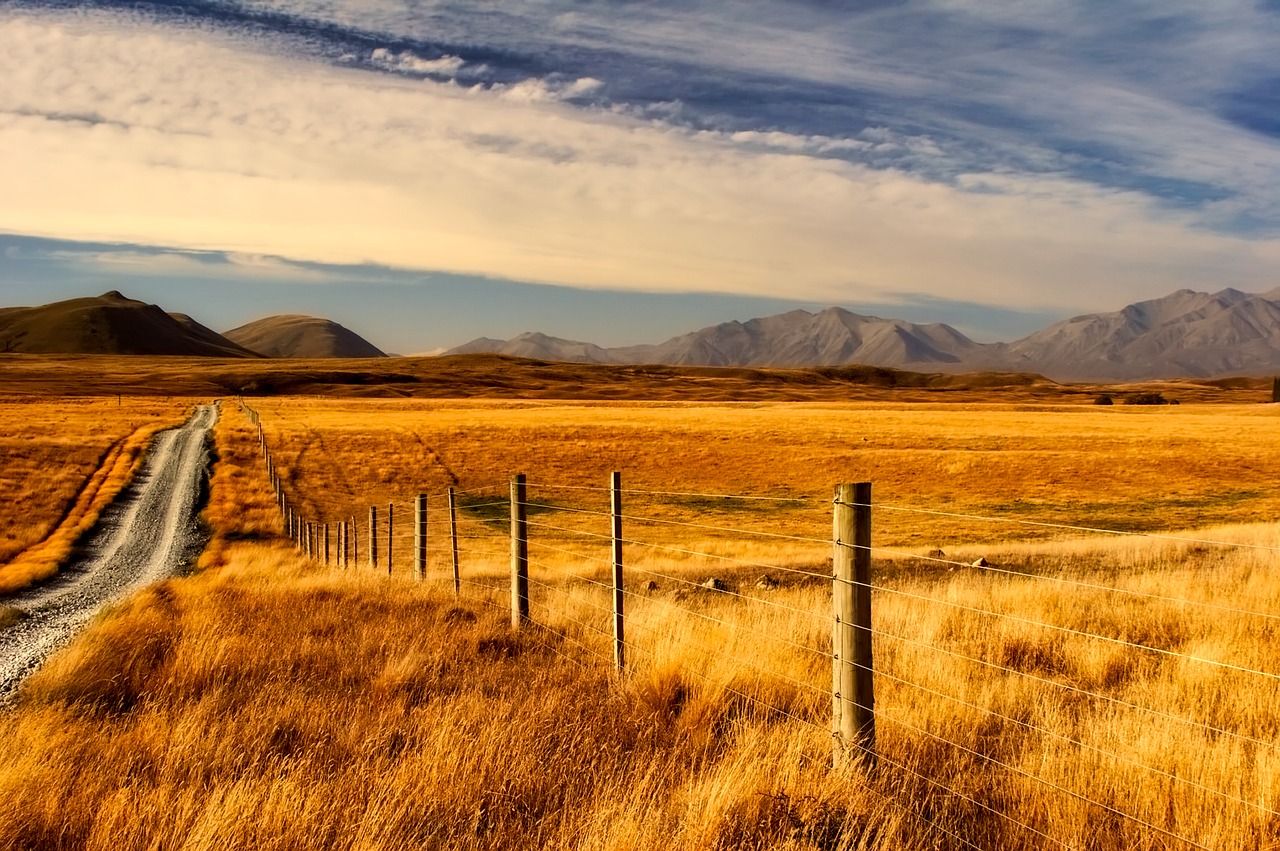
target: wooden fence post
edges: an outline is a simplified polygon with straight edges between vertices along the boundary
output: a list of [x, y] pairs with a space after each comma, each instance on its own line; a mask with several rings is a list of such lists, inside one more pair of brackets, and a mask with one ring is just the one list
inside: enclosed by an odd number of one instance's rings
[[528, 563], [528, 535], [525, 474], [516, 474], [511, 481], [510, 509], [511, 565], [511, 610], [512, 626], [517, 629], [529, 620]]
[[388, 503], [387, 510], [387, 524], [388, 528], [387, 537], [387, 552], [386, 556], [387, 562], [387, 572], [389, 577], [392, 573], [393, 532], [393, 503]]
[[615, 668], [618, 674], [624, 674], [626, 665], [625, 650], [622, 517], [621, 474], [615, 470], [610, 477], [613, 601], [614, 623], [614, 654]]
[[369, 521], [369, 564], [371, 569], [377, 569], [377, 510], [376, 506], [370, 506]]
[[455, 492], [453, 487], [447, 488], [452, 569], [455, 597], [460, 595], [460, 579], [457, 522]]
[[427, 496], [419, 493], [415, 498], [414, 538], [415, 542], [414, 567], [414, 578], [419, 581], [425, 578], [427, 551]]
[[867, 767], [875, 765], [875, 731], [870, 578], [871, 550], [871, 483], [839, 484], [835, 492], [833, 518], [833, 733], [834, 743], [833, 766], [838, 769], [850, 764], [855, 757]]
[[351, 563], [353, 567], [358, 569], [359, 560], [358, 539], [358, 528], [354, 514], [350, 519], [350, 527], [352, 539], [352, 556]]
[[325, 566], [330, 566], [330, 523], [323, 523], [323, 562]]

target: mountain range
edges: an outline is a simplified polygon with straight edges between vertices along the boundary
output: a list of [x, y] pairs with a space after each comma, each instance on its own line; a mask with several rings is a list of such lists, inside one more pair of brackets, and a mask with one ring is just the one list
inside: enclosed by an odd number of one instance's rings
[[[723, 323], [674, 337], [662, 343], [612, 348], [530, 332], [508, 340], [480, 338], [444, 354], [494, 353], [543, 360], [593, 364], [746, 367], [818, 367], [858, 365], [937, 373], [988, 372], [1037, 373], [1058, 381], [1118, 382], [1168, 378], [1210, 378], [1280, 374], [1280, 290], [1256, 294], [1227, 289], [1212, 294], [1183, 290], [1113, 312], [1073, 317], [1009, 343], [978, 343], [946, 323], [920, 324], [862, 315], [834, 306], [815, 313], [799, 310], [768, 317]], [[186, 314], [172, 313], [113, 291], [97, 297], [74, 299], [42, 306], [0, 309], [0, 352], [171, 355], [247, 358], [371, 358], [388, 356], [370, 342], [332, 320], [302, 315], [270, 316], [219, 334]]]
[[835, 366], [854, 363], [910, 370], [944, 372], [995, 371], [1033, 372], [1064, 381], [1132, 381], [1163, 378], [1210, 378], [1231, 375], [1269, 375], [1280, 371], [1280, 290], [1254, 295], [1229, 288], [1213, 294], [1181, 290], [1162, 298], [1131, 305], [1117, 312], [1071, 317], [1010, 343], [978, 343], [947, 324], [921, 324], [861, 315], [834, 306], [816, 313], [800, 310], [764, 318], [718, 324], [672, 338], [660, 344], [610, 348], [529, 332], [506, 341], [482, 337], [450, 350], [447, 354], [488, 352], [550, 360], [610, 364], [642, 363], [685, 365], [773, 367]]

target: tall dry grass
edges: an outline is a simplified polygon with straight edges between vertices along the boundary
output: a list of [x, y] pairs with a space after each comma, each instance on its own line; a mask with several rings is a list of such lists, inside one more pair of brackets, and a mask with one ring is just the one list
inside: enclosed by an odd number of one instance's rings
[[0, 399], [0, 549], [0, 595], [52, 576], [71, 554], [77, 542], [135, 474], [155, 433], [181, 423], [188, 405], [160, 399]]
[[[537, 631], [512, 635], [503, 615], [481, 604], [455, 601], [433, 589], [354, 573], [316, 572], [269, 532], [270, 507], [246, 425], [226, 419], [218, 428], [219, 459], [208, 518], [222, 531], [219, 558], [197, 575], [160, 584], [119, 607], [31, 679], [0, 726], [0, 832], [14, 848], [641, 848], [670, 843], [727, 848], [787, 835], [789, 847], [813, 847], [809, 839], [837, 837], [854, 802], [837, 799], [841, 786], [799, 759], [811, 743], [794, 732], [663, 677], [619, 689], [606, 669], [583, 667], [558, 654], [563, 640]], [[764, 790], [740, 785], [757, 765], [787, 764]]]
[[[249, 424], [229, 412], [217, 429], [219, 458], [207, 518], [219, 535], [202, 573], [162, 584], [118, 608], [32, 679], [0, 726], [0, 832], [18, 848], [933, 849], [1268, 849], [1280, 842], [1280, 730], [1275, 717], [1276, 681], [1189, 658], [1280, 672], [1274, 619], [1245, 613], [1280, 614], [1274, 551], [1145, 539], [1002, 542], [940, 539], [951, 562], [983, 555], [1003, 573], [904, 558], [878, 557], [875, 611], [880, 767], [830, 773], [830, 588], [816, 550], [785, 540], [694, 539], [689, 546], [773, 566], [774, 588], [755, 585], [762, 567], [635, 546], [628, 548], [630, 672], [620, 680], [610, 673], [607, 602], [598, 539], [565, 535], [561, 553], [543, 547], [532, 570], [534, 627], [513, 634], [507, 624], [503, 538], [478, 508], [468, 516], [463, 595], [456, 600], [438, 552], [427, 583], [365, 569], [326, 570], [303, 560], [281, 539]], [[1280, 527], [1251, 523], [1197, 535], [1280, 548]], [[1171, 652], [1142, 651], [1063, 630], [1110, 636]], [[724, 591], [694, 588], [707, 577], [720, 578]], [[568, 523], [569, 512], [543, 512], [542, 520]]]

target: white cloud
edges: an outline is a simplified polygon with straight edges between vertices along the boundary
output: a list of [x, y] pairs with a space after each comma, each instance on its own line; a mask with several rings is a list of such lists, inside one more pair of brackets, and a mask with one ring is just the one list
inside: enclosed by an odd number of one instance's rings
[[137, 275], [224, 280], [231, 278], [307, 282], [320, 282], [337, 280], [331, 272], [299, 265], [277, 257], [239, 253], [194, 253], [186, 251], [142, 251], [128, 248], [108, 249], [46, 249], [9, 246], [4, 253], [10, 259], [48, 261], [85, 267], [102, 274]]
[[599, 80], [592, 78], [581, 78], [567, 81], [539, 78], [532, 78], [508, 85], [477, 86], [474, 90], [482, 93], [493, 92], [506, 101], [529, 104], [557, 102], [590, 95], [600, 90], [604, 84]]
[[371, 63], [391, 70], [436, 76], [457, 77], [466, 63], [460, 57], [448, 55], [432, 60], [424, 59], [406, 50], [396, 54], [385, 48], [377, 48], [371, 52]]
[[[598, 89], [599, 81], [533, 82], [497, 90], [399, 78], [257, 53], [192, 32], [128, 29], [103, 16], [65, 19], [9, 13], [0, 17], [0, 158], [6, 165], [0, 230], [37, 236], [232, 252], [239, 255], [344, 264], [371, 263], [584, 286], [657, 290], [700, 290], [847, 302], [903, 292], [1021, 307], [1113, 305], [1117, 299], [1158, 295], [1180, 286], [1270, 288], [1280, 244], [1211, 234], [1138, 194], [1107, 190], [1078, 181], [974, 173], [954, 187], [896, 170], [878, 170], [819, 156], [825, 146], [897, 145], [934, 157], [930, 139], [883, 132], [850, 138], [692, 133], [617, 113], [574, 108], [563, 99]], [[98, 115], [99, 123], [60, 120], [59, 115]], [[274, 259], [244, 268], [270, 269]]]

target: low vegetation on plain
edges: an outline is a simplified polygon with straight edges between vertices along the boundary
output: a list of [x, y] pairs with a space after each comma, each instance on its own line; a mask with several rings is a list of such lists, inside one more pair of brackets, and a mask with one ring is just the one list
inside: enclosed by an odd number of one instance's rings
[[[215, 535], [195, 575], [165, 582], [116, 609], [34, 676], [0, 724], [0, 830], [17, 848], [652, 849], [1271, 849], [1280, 843], [1280, 676], [1280, 585], [1275, 569], [1280, 540], [1270, 476], [1280, 451], [1275, 409], [1260, 406], [1070, 407], [999, 405], [630, 405], [373, 402], [281, 398], [254, 401], [288, 495], [310, 520], [367, 519], [368, 505], [402, 505], [393, 570], [318, 565], [285, 542], [251, 425], [230, 406], [217, 431], [217, 464], [206, 519]], [[854, 479], [875, 482], [875, 611], [879, 763], [831, 772], [830, 485]], [[625, 470], [628, 583], [629, 672], [612, 674], [604, 482], [611, 469]], [[532, 627], [510, 630], [504, 537], [506, 477], [517, 470], [530, 475]], [[431, 569], [424, 583], [410, 577], [407, 501], [418, 491], [431, 494]], [[463, 594], [453, 596], [442, 532], [444, 488], [461, 496]], [[1161, 533], [1177, 540], [987, 522], [957, 514]]]

